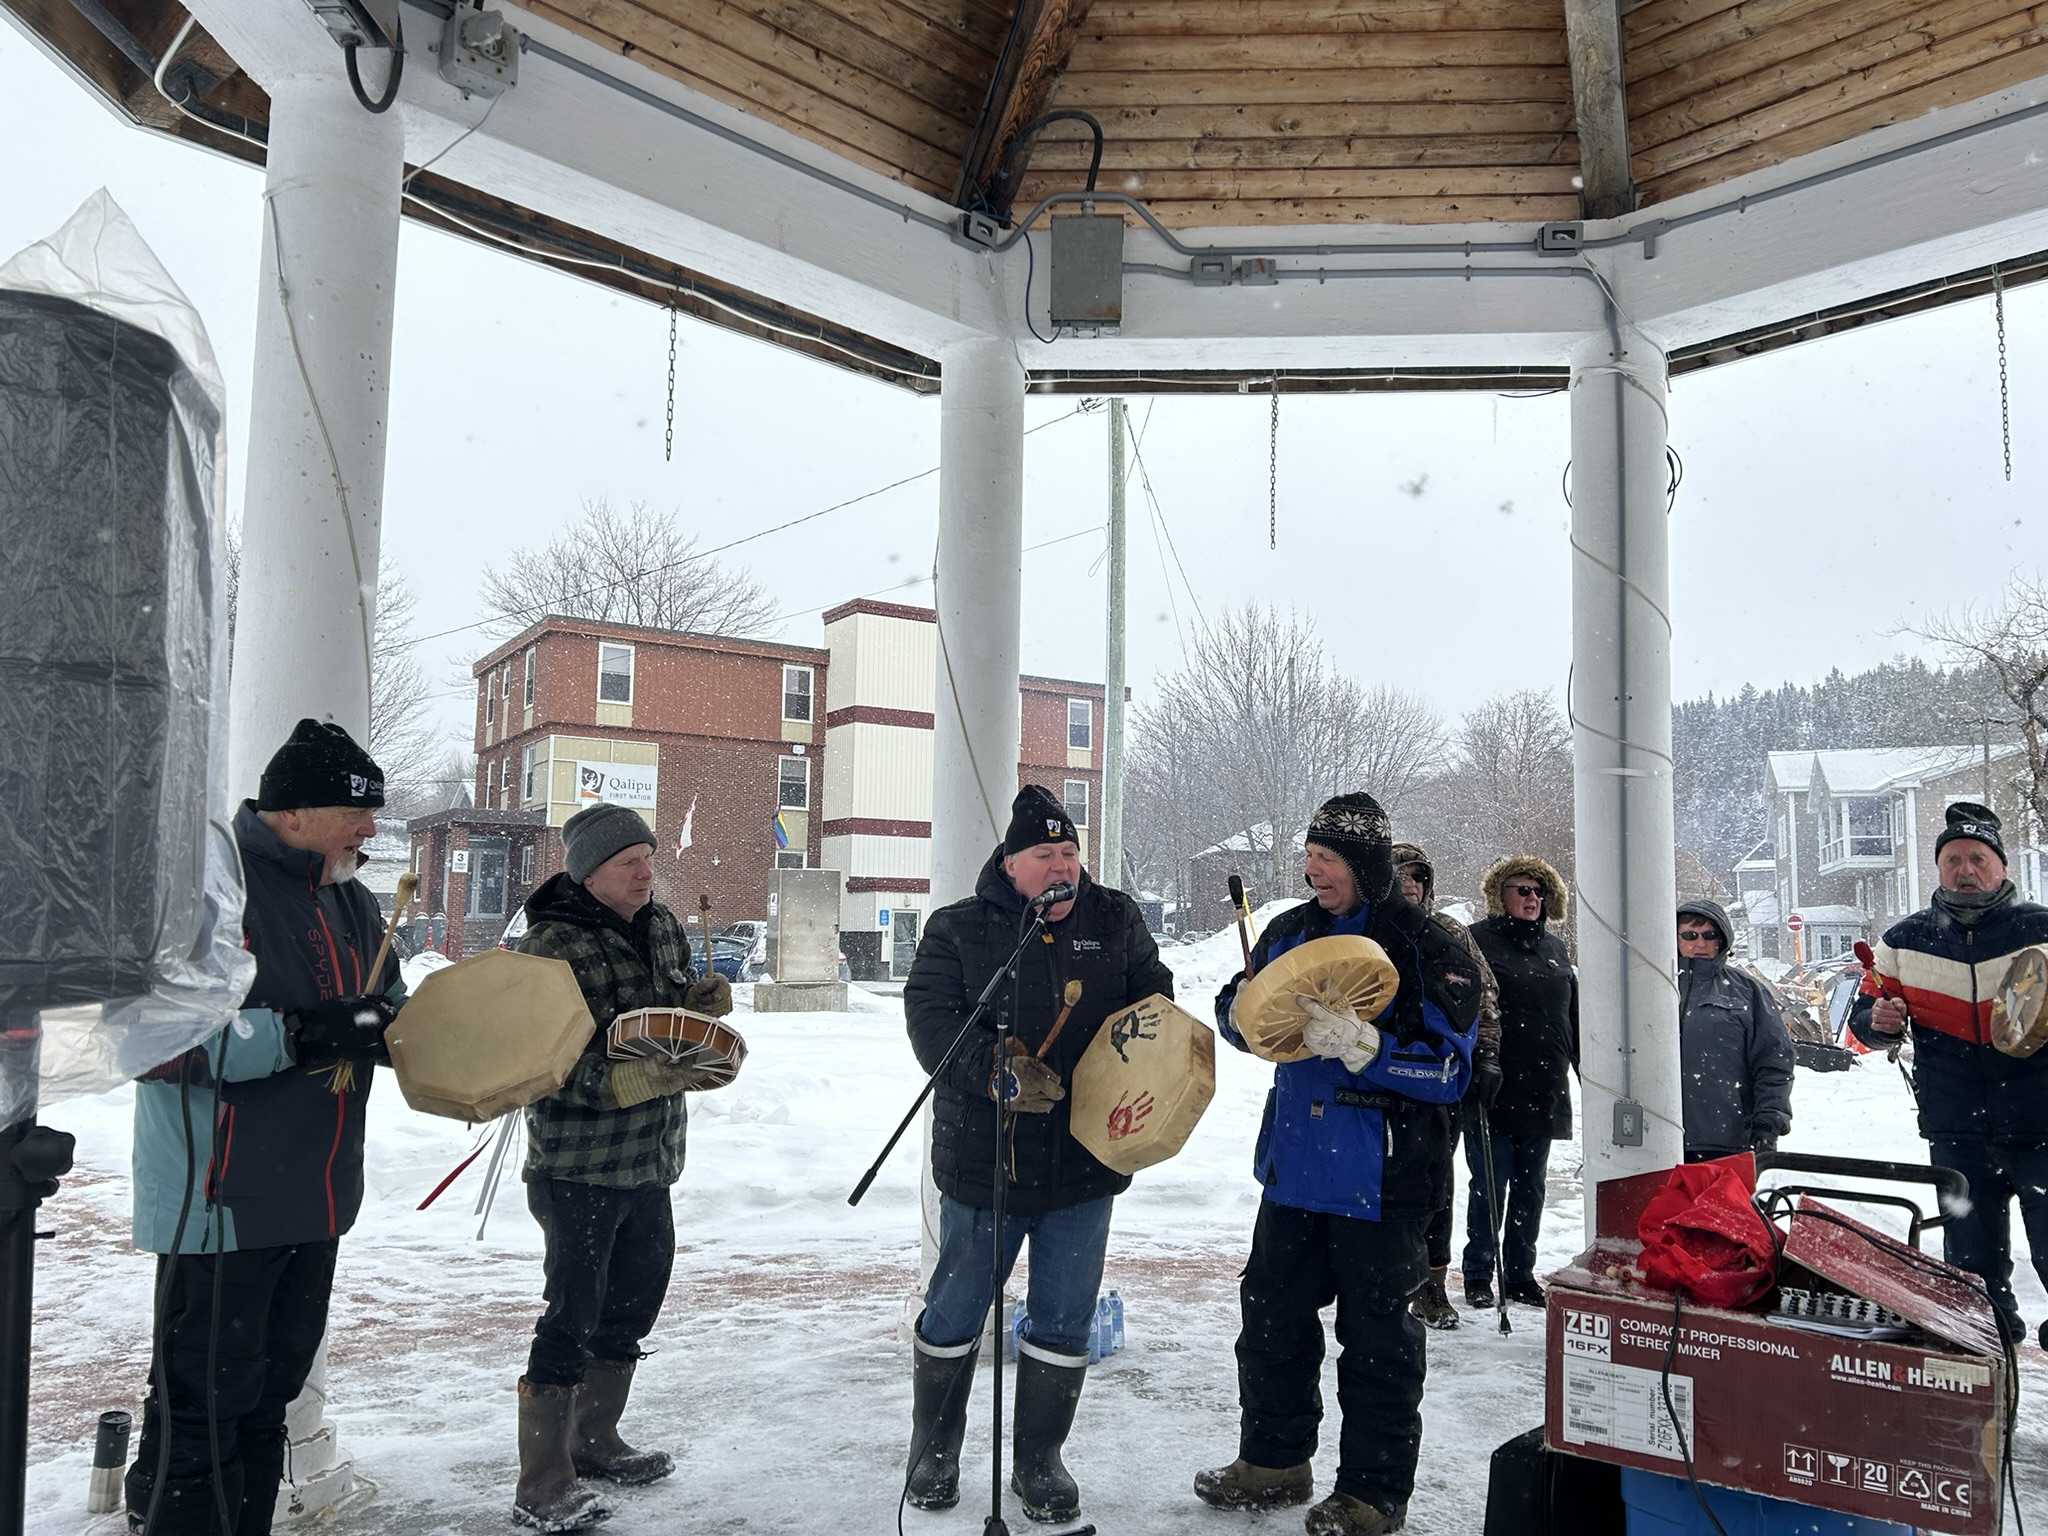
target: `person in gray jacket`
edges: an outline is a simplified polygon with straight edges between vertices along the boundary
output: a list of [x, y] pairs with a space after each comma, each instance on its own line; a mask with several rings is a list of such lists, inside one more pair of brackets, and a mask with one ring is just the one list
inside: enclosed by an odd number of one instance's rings
[[1684, 1142], [1687, 1161], [1696, 1162], [1744, 1151], [1769, 1152], [1791, 1127], [1791, 1091], [1795, 1062], [1792, 1042], [1774, 1000], [1755, 979], [1727, 964], [1731, 930], [1724, 908], [1709, 900], [1692, 900], [1677, 907], [1677, 928]]

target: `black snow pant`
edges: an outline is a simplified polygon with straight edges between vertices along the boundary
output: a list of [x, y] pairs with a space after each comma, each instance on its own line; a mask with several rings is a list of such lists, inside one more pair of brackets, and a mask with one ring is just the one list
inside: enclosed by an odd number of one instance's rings
[[1322, 1410], [1320, 1375], [1325, 1346], [1321, 1309], [1335, 1302], [1341, 1432], [1337, 1489], [1390, 1513], [1403, 1510], [1412, 1491], [1420, 1446], [1426, 1357], [1423, 1326], [1405, 1304], [1426, 1276], [1424, 1221], [1378, 1222], [1311, 1212], [1266, 1201], [1260, 1205], [1249, 1260], [1241, 1278], [1242, 1325], [1237, 1344], [1241, 1413], [1240, 1457], [1258, 1467], [1285, 1468], [1309, 1462], [1316, 1450]]
[[[126, 1505], [133, 1519], [145, 1520], [156, 1505], [147, 1536], [269, 1536], [286, 1458], [285, 1413], [305, 1384], [325, 1331], [339, 1240], [327, 1241], [213, 1254], [159, 1256], [156, 1334], [169, 1389], [166, 1401], [153, 1370], [135, 1459], [126, 1476]], [[156, 1494], [156, 1478], [167, 1439], [169, 1455], [160, 1499]]]
[[588, 1361], [636, 1361], [642, 1357], [641, 1345], [657, 1319], [671, 1276], [675, 1242], [670, 1188], [661, 1184], [616, 1188], [557, 1179], [536, 1179], [527, 1184], [529, 1207], [545, 1234], [545, 1311], [537, 1322], [526, 1374], [532, 1384], [571, 1386], [581, 1382]]
[[1426, 1234], [1428, 1264], [1431, 1269], [1443, 1269], [1449, 1266], [1452, 1255], [1453, 1215], [1457, 1182], [1455, 1174], [1456, 1151], [1463, 1121], [1462, 1106], [1454, 1106], [1450, 1134], [1446, 1142], [1441, 1166], [1437, 1175], [1443, 1190], [1440, 1204], [1428, 1222]]
[[2048, 1145], [2003, 1143], [1976, 1138], [1944, 1138], [1930, 1141], [1931, 1162], [1959, 1170], [1968, 1181], [1970, 1202], [1967, 1211], [1951, 1212], [1943, 1230], [1945, 1259], [1950, 1263], [1982, 1278], [2007, 1336], [2017, 1343], [2024, 1341], [2027, 1329], [2011, 1286], [2013, 1267], [2010, 1221], [2011, 1201], [2018, 1200], [2036, 1275], [2048, 1286]]

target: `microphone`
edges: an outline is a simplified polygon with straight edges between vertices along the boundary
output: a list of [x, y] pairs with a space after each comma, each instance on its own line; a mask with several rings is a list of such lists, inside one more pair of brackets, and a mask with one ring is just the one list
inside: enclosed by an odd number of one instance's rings
[[1045, 910], [1055, 905], [1074, 899], [1078, 893], [1077, 885], [1071, 882], [1061, 882], [1051, 886], [1037, 896], [1031, 899], [1028, 905], [1035, 910]]

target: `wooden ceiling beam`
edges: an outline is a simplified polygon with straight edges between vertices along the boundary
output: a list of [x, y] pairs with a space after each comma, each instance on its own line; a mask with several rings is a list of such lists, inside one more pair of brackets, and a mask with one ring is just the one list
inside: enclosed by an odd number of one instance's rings
[[1637, 200], [1631, 175], [1620, 22], [1616, 0], [1564, 0], [1567, 47], [1582, 174], [1581, 205], [1585, 218], [1611, 219], [1633, 211]]
[[990, 82], [982, 111], [963, 156], [954, 202], [962, 207], [980, 202], [1005, 211], [1029, 160], [1030, 147], [1027, 142], [1011, 167], [1008, 187], [994, 185], [1021, 130], [1043, 112], [1058, 83], [1092, 0], [1018, 0], [1019, 10], [1013, 24], [1015, 41], [998, 60], [996, 75]]

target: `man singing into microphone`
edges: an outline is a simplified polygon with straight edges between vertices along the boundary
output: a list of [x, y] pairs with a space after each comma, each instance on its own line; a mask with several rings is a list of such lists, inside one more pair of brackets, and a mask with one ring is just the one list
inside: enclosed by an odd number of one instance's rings
[[[993, 1297], [994, 1180], [1004, 1178], [1003, 1276], [1030, 1236], [1029, 1334], [1018, 1350], [1011, 1485], [1033, 1521], [1066, 1521], [1079, 1513], [1079, 1491], [1059, 1455], [1073, 1422], [1088, 1362], [1087, 1341], [1097, 1302], [1113, 1198], [1131, 1183], [1099, 1162], [1070, 1134], [1066, 1088], [1081, 1056], [1107, 1017], [1155, 992], [1172, 997], [1173, 981], [1131, 897], [1095, 883], [1081, 867], [1078, 832], [1059, 801], [1045, 788], [1028, 784], [1017, 795], [1006, 836], [979, 873], [975, 895], [935, 912], [926, 928], [904, 990], [909, 1038], [924, 1069], [936, 1069], [987, 985], [1015, 949], [1032, 912], [1043, 908], [1049, 926], [1020, 962], [1016, 987], [999, 990], [996, 1003], [1010, 1018], [1013, 1053], [1005, 1070], [995, 1060], [995, 1020], [986, 1016], [937, 1082], [931, 1134], [932, 1171], [941, 1195], [940, 1249], [915, 1336], [913, 1429], [907, 1478], [907, 1500], [918, 1509], [946, 1509], [957, 1503], [961, 1444], [976, 1352]], [[1007, 1117], [1002, 1165], [994, 1153], [999, 1113]]]

